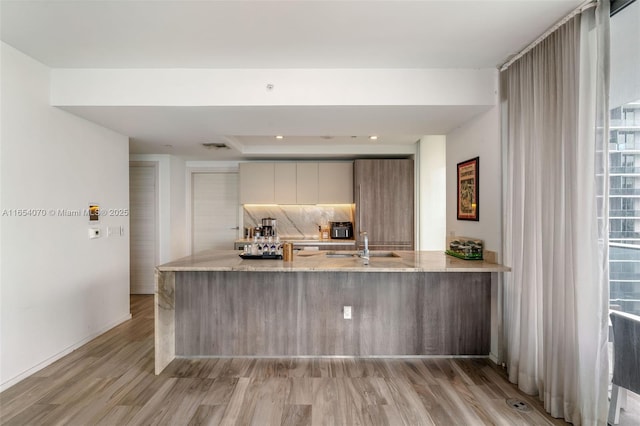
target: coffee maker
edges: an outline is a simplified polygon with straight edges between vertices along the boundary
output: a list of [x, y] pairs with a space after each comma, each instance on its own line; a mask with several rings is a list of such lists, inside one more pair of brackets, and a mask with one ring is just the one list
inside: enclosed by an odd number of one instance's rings
[[262, 235], [266, 237], [274, 237], [277, 235], [276, 224], [276, 219], [272, 218], [262, 218]]

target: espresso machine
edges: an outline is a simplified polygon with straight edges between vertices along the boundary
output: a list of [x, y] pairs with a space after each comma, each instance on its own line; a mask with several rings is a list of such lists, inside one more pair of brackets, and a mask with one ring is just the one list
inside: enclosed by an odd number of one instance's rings
[[276, 227], [277, 225], [276, 221], [277, 222], [275, 218], [262, 218], [262, 236], [267, 237], [274, 237], [277, 235], [277, 231]]

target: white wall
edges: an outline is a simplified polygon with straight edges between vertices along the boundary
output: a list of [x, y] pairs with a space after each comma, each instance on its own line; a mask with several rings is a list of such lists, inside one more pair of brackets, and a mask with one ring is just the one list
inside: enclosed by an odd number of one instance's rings
[[[500, 107], [496, 106], [486, 112], [481, 114], [448, 134], [446, 138], [446, 158], [447, 170], [446, 174], [447, 208], [447, 236], [453, 232], [457, 236], [474, 237], [485, 241], [485, 249], [497, 252], [499, 261], [502, 245], [502, 211], [501, 207], [502, 173], [500, 127]], [[479, 156], [479, 221], [469, 221], [457, 220], [456, 199], [457, 186], [456, 181], [457, 163], [474, 158]]]
[[[502, 258], [502, 158], [500, 126], [500, 106], [496, 106], [476, 117], [447, 135], [446, 150], [447, 176], [446, 180], [447, 194], [447, 235], [452, 235], [479, 238], [485, 241], [485, 250], [496, 251], [498, 264]], [[456, 177], [457, 163], [470, 159], [479, 156], [479, 179], [480, 183], [479, 194], [479, 221], [457, 221]], [[497, 363], [501, 361], [502, 295], [502, 274], [493, 273], [491, 292], [491, 342], [490, 359]]]
[[442, 135], [430, 135], [422, 138], [419, 142], [418, 169], [417, 178], [418, 223], [418, 245], [417, 250], [436, 250], [441, 251], [445, 250], [446, 231], [446, 137]]
[[[104, 214], [109, 209], [128, 209], [128, 138], [72, 115], [49, 105], [49, 69], [2, 42], [1, 49], [1, 88], [2, 92], [0, 165], [1, 183], [0, 208], [3, 213], [0, 222], [1, 236], [0, 271], [0, 390], [8, 387], [115, 325], [129, 318], [129, 220], [127, 216], [103, 216], [98, 226], [105, 233], [101, 239], [88, 240], [88, 217], [62, 217], [50, 211], [59, 209], [80, 210], [88, 207], [89, 202], [99, 202]], [[11, 209], [44, 209], [46, 216], [15, 217]], [[124, 227], [124, 237], [118, 232], [107, 238], [106, 227]]]

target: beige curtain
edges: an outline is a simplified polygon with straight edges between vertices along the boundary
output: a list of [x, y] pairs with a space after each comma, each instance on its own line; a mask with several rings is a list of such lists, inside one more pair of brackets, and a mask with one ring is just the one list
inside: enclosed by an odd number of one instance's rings
[[606, 131], [608, 76], [607, 40], [608, 36], [608, 0], [572, 18], [515, 62], [501, 74], [506, 118], [505, 229], [504, 261], [513, 268], [505, 277], [504, 308], [505, 350], [509, 378], [528, 394], [538, 394], [549, 414], [576, 424], [605, 424], [607, 411], [607, 321], [608, 305], [606, 203], [602, 193], [606, 176], [606, 153], [602, 152]]

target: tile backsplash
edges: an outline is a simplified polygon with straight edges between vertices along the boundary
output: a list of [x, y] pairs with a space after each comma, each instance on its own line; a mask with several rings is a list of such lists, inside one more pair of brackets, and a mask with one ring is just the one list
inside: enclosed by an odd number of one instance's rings
[[353, 222], [353, 206], [348, 204], [343, 205], [253, 205], [243, 206], [243, 227], [256, 226], [262, 225], [262, 218], [275, 218], [277, 221], [277, 230], [278, 234], [281, 238], [312, 239], [318, 238], [318, 225], [328, 225], [331, 221], [335, 222], [340, 221], [348, 221]]

